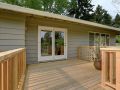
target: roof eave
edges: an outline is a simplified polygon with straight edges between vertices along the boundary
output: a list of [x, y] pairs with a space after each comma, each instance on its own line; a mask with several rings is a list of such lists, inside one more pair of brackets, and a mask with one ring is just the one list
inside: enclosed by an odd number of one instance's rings
[[73, 22], [84, 24], [93, 26], [107, 29], [111, 30], [120, 31], [120, 29], [119, 28], [115, 28], [113, 27], [100, 24], [88, 21], [77, 19], [66, 16], [55, 14], [47, 12], [36, 10], [28, 8], [22, 7], [16, 5], [12, 5], [0, 2], [0, 9], [8, 10], [18, 12], [25, 14], [28, 14], [33, 15], [46, 17], [53, 18], [57, 19], [64, 20], [68, 21]]

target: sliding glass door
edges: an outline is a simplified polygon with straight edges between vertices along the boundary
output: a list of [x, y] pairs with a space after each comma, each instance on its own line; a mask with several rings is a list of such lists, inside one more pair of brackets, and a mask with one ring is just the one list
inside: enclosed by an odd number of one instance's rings
[[39, 27], [38, 42], [38, 55], [39, 61], [54, 60], [66, 59], [67, 57], [67, 38], [66, 38], [67, 36], [66, 29], [55, 28]]

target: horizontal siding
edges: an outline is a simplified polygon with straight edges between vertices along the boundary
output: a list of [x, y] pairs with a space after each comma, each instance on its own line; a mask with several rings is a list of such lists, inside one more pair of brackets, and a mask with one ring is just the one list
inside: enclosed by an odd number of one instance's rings
[[110, 31], [102, 30], [98, 30], [96, 31], [92, 30], [94, 31], [87, 29], [89, 30], [84, 29], [86, 30], [82, 29], [79, 29], [81, 28], [74, 30], [76, 29], [72, 29], [72, 28], [68, 30], [68, 58], [76, 58], [77, 56], [77, 50], [79, 46], [84, 45], [89, 45], [89, 32], [92, 31], [93, 32], [106, 33], [110, 34], [110, 44], [111, 46], [115, 45], [115, 44], [116, 38], [115, 40], [116, 33]]
[[3, 34], [9, 34], [22, 35], [20, 34], [24, 35], [25, 33], [24, 29], [25, 30], [26, 29], [16, 28], [18, 29], [11, 27], [13, 28], [1, 27], [0, 28], [0, 33]]
[[22, 30], [26, 27], [23, 27], [24, 25], [23, 21], [19, 20], [18, 22], [18, 20], [10, 19], [1, 18], [0, 21], [0, 27], [5, 28], [9, 28], [14, 29], [12, 28], [16, 29], [19, 28], [17, 29], [22, 29]]
[[0, 15], [0, 51], [4, 51], [18, 48], [22, 48], [25, 47], [25, 19], [22, 18], [21, 20], [20, 18], [16, 16], [15, 15], [16, 19], [12, 18], [15, 16], [9, 17], [9, 15], [6, 17], [1, 17]]
[[25, 37], [26, 35], [26, 42], [24, 43], [26, 43], [27, 57], [27, 63], [29, 64], [33, 63], [37, 63], [38, 61], [38, 28], [37, 30], [38, 26], [36, 25], [29, 25], [29, 27], [27, 29]]
[[68, 58], [76, 58], [77, 56], [77, 50], [80, 45], [89, 45], [89, 32], [98, 32], [111, 34], [111, 39], [110, 41], [112, 45], [115, 44], [115, 33], [114, 35], [112, 31], [111, 31], [98, 28], [90, 27], [89, 28], [87, 27], [81, 26], [83, 25], [74, 24], [68, 23], [70, 24], [65, 24], [65, 22], [60, 21], [60, 24], [59, 21], [55, 21], [45, 20], [45, 17], [44, 19], [40, 18], [42, 19], [36, 20], [34, 22], [34, 19], [29, 21], [29, 22], [26, 33], [26, 40], [27, 56], [27, 63], [37, 63], [38, 61], [38, 25], [45, 26], [54, 27], [63, 28], [67, 28], [68, 30], [68, 45], [67, 43], [68, 47]]
[[24, 44], [23, 46], [21, 45], [0, 45], [0, 51], [4, 51], [16, 49], [21, 48], [25, 48]]
[[89, 41], [88, 36], [88, 31], [86, 31], [80, 28], [79, 30], [75, 30], [74, 27], [72, 30], [72, 28], [68, 30], [68, 58], [76, 58], [77, 56], [77, 48], [81, 45], [88, 45], [89, 44], [88, 39]]
[[24, 40], [25, 38], [24, 39], [24, 34], [6, 34], [0, 33], [0, 39], [3, 40], [10, 40], [8, 39], [15, 40]]
[[8, 39], [10, 40], [0, 40], [0, 45], [25, 45], [25, 44], [24, 40], [14, 40]]

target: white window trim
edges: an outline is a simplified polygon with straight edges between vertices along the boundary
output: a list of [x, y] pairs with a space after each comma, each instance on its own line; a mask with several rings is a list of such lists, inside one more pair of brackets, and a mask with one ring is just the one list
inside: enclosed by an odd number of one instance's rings
[[[65, 59], [67, 59], [68, 56], [67, 56], [67, 50], [68, 50], [68, 39], [67, 39], [67, 29], [66, 28], [57, 28], [58, 27], [38, 26], [38, 61], [43, 61], [41, 60], [41, 56], [40, 55], [41, 55], [41, 51], [40, 51], [41, 46], [40, 46], [41, 45], [40, 43], [41, 43], [41, 40], [39, 35], [40, 35], [41, 30], [48, 30], [48, 31], [52, 31], [52, 34], [53, 34], [53, 32], [55, 32], [55, 31], [62, 31], [62, 30], [65, 31], [65, 35], [66, 37], [65, 37], [65, 46], [66, 46], [64, 54], [65, 54]], [[52, 56], [55, 55], [54, 49], [53, 48], [54, 48], [54, 44], [53, 43], [54, 43], [54, 41], [52, 41], [52, 43], [53, 45], [52, 45], [52, 48], [53, 50], [52, 50]], [[50, 58], [49, 56], [48, 57], [46, 56], [46, 58], [48, 58], [48, 60], [45, 60], [45, 61], [49, 61], [49, 59], [53, 60], [53, 58]], [[56, 57], [57, 57], [57, 54]], [[53, 39], [54, 40], [54, 38]], [[54, 36], [54, 35], [53, 36]]]
[[[89, 33], [88, 31], [88, 35], [91, 33], [94, 33], [94, 39], [95, 37], [95, 33], [99, 33], [100, 37], [100, 43], [101, 43], [101, 34], [105, 34], [105, 36], [106, 37], [107, 34], [108, 36], [109, 34], [109, 47], [110, 45], [110, 34], [108, 33], [103, 33], [90, 31]], [[105, 44], [107, 47], [106, 39], [106, 38], [105, 38]], [[94, 40], [94, 46], [95, 44], [95, 38]], [[89, 37], [90, 36], [88, 36], [88, 37]], [[89, 40], [90, 40], [90, 39], [89, 38]], [[90, 45], [90, 44], [89, 43], [89, 45]], [[101, 45], [101, 44], [100, 44], [100, 45]]]

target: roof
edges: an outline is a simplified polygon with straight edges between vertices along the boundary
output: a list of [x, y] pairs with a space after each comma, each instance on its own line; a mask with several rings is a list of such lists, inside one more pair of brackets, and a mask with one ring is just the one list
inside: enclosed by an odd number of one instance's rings
[[8, 4], [0, 2], [0, 9], [8, 10], [17, 12], [25, 14], [35, 15], [40, 16], [52, 18], [63, 20], [64, 20], [77, 23], [84, 24], [97, 27], [103, 28], [111, 30], [120, 31], [120, 29], [119, 28], [115, 28], [113, 27], [100, 24], [88, 21], [77, 19], [66, 16], [55, 14], [43, 11], [36, 10], [28, 8], [22, 7], [15, 5]]

